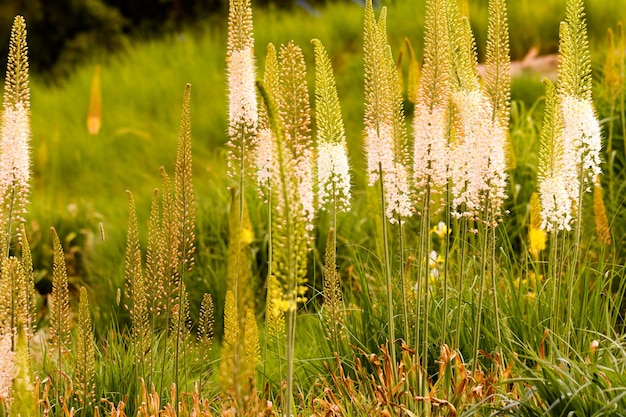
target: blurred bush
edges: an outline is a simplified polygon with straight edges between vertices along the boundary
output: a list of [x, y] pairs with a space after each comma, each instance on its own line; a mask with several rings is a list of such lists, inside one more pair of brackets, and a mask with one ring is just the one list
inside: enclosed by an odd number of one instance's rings
[[[55, 0], [2, 0], [0, 4], [0, 68], [6, 68], [6, 60], [10, 28], [15, 15], [23, 15], [27, 21], [31, 68], [33, 72], [44, 76], [47, 80], [58, 79], [60, 75], [66, 75], [82, 60], [96, 56], [99, 60], [108, 53], [123, 48], [130, 37], [149, 38], [180, 29], [182, 26], [210, 16], [215, 16], [217, 24], [224, 25], [229, 0]], [[261, 0], [254, 3], [258, 5], [272, 4], [281, 8], [289, 8], [299, 4], [305, 8], [326, 3], [326, 0]]]

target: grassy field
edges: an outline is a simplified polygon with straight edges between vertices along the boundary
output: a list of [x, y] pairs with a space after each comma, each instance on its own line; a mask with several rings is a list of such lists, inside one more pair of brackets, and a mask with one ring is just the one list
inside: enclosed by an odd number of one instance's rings
[[[177, 130], [180, 96], [185, 84], [192, 83], [193, 140], [198, 197], [201, 205], [223, 175], [223, 146], [226, 141], [226, 112], [224, 66], [225, 47], [224, 28], [200, 27], [167, 39], [133, 45], [126, 52], [101, 62], [103, 128], [97, 136], [90, 136], [85, 128], [93, 66], [79, 67], [71, 78], [54, 87], [43, 86], [35, 79], [32, 86], [33, 160], [34, 181], [31, 216], [44, 229], [42, 240], [47, 243], [46, 231], [49, 224], [67, 225], [79, 241], [98, 235], [98, 223], [102, 222], [113, 246], [119, 246], [125, 233], [126, 204], [124, 190], [128, 189], [145, 197], [140, 205], [140, 215], [146, 218], [150, 191], [158, 185], [158, 166], [172, 167]], [[265, 47], [270, 41], [277, 45], [293, 40], [303, 47], [308, 64], [312, 66], [312, 47], [309, 40], [316, 37], [328, 46], [335, 68], [357, 188], [364, 189], [361, 145], [362, 85], [362, 7], [353, 3], [332, 4], [313, 15], [298, 9], [292, 13], [276, 10], [259, 10], [255, 15], [256, 49], [262, 67]], [[542, 52], [555, 52], [558, 36], [558, 22], [564, 17], [564, 5], [558, 1], [520, 1], [509, 5], [512, 58], [521, 59], [532, 46], [538, 46]], [[389, 35], [391, 44], [397, 51], [407, 36], [419, 53], [423, 28], [423, 2], [396, 1], [389, 4]], [[599, 68], [603, 59], [606, 30], [624, 18], [622, 3], [596, 1], [588, 4], [590, 33], [594, 61]], [[540, 77], [529, 75], [514, 81], [513, 98], [520, 96], [528, 100], [523, 106], [530, 108], [543, 91]], [[470, 14], [480, 50], [485, 47], [486, 2], [470, 2]], [[209, 207], [222, 207], [221, 211], [202, 214], [206, 218], [224, 217], [226, 204], [207, 203]], [[121, 250], [111, 247], [111, 265], [117, 265]], [[101, 273], [104, 265], [98, 265], [91, 273]], [[312, 86], [312, 69], [308, 77]]]
[[[625, 186], [624, 85], [619, 85], [618, 100], [609, 100], [605, 67], [608, 28], [616, 29], [626, 16], [626, 1], [589, 0], [586, 5], [594, 78], [594, 98], [604, 137], [602, 156], [604, 195], [613, 244], [598, 244], [593, 196], [585, 195], [578, 242], [571, 236], [548, 243], [565, 260], [555, 265], [547, 248], [538, 258], [529, 254], [530, 198], [537, 189], [537, 171], [544, 104], [544, 86], [539, 76], [529, 72], [513, 80], [511, 111], [506, 213], [492, 239], [497, 239], [497, 267], [480, 264], [483, 235], [461, 235], [462, 220], [450, 223], [453, 234], [448, 265], [450, 277], [473, 276], [473, 282], [463, 288], [427, 278], [434, 301], [425, 307], [431, 332], [425, 335], [426, 369], [423, 373], [409, 346], [398, 350], [398, 368], [388, 369], [390, 353], [384, 346], [390, 327], [384, 277], [385, 243], [390, 245], [394, 276], [403, 274], [408, 256], [421, 244], [420, 236], [428, 236], [429, 246], [443, 254], [446, 239], [429, 231], [444, 215], [435, 216], [425, 230], [416, 218], [407, 221], [398, 242], [394, 225], [391, 239], [384, 238], [376, 187], [368, 187], [363, 142], [363, 6], [352, 2], [332, 3], [316, 11], [254, 10], [254, 29], [257, 66], [263, 68], [267, 43], [278, 46], [292, 40], [302, 48], [307, 66], [308, 91], [313, 103], [315, 77], [312, 38], [320, 39], [330, 54], [342, 109], [351, 168], [354, 200], [349, 214], [337, 215], [337, 268], [341, 276], [346, 334], [340, 343], [328, 339], [323, 305], [325, 252], [332, 215], [319, 213], [307, 262], [307, 301], [299, 311], [295, 340], [294, 399], [301, 415], [385, 415], [402, 405], [425, 413], [423, 395], [431, 388], [432, 415], [452, 415], [455, 406], [461, 415], [489, 415], [492, 406], [505, 415], [618, 415], [624, 404], [626, 349], [622, 332], [622, 301], [626, 233]], [[166, 38], [133, 44], [120, 54], [76, 69], [70, 78], [53, 87], [31, 78], [32, 139], [31, 146], [33, 175], [26, 229], [33, 255], [35, 280], [41, 290], [49, 290], [53, 275], [53, 246], [49, 228], [54, 225], [65, 253], [72, 309], [78, 312], [79, 288], [86, 285], [97, 346], [95, 377], [96, 397], [109, 399], [118, 409], [124, 400], [130, 416], [141, 401], [138, 365], [140, 347], [127, 329], [133, 317], [118, 299], [125, 290], [125, 262], [129, 213], [126, 189], [133, 192], [137, 208], [139, 241], [144, 248], [149, 240], [148, 224], [153, 189], [162, 188], [159, 166], [174, 177], [183, 91], [191, 83], [191, 135], [196, 213], [195, 270], [184, 275], [194, 332], [198, 327], [203, 294], [211, 293], [215, 309], [215, 345], [206, 358], [189, 348], [189, 357], [182, 356], [184, 383], [176, 377], [188, 404], [194, 404], [193, 381], [207, 373], [209, 382], [199, 390], [210, 402], [205, 410], [227, 414], [229, 407], [260, 415], [281, 415], [286, 400], [282, 395], [286, 351], [269, 337], [264, 322], [270, 222], [267, 207], [251, 186], [246, 195], [250, 220], [250, 287], [255, 304], [263, 359], [256, 369], [256, 391], [246, 391], [248, 381], [225, 383], [220, 361], [226, 294], [231, 273], [233, 205], [229, 188], [239, 186], [226, 176], [228, 118], [225, 69], [226, 25], [212, 22]], [[521, 60], [533, 46], [545, 54], [557, 52], [559, 22], [565, 18], [565, 1], [520, 0], [508, 3], [512, 60]], [[387, 2], [389, 42], [395, 58], [408, 38], [421, 59], [425, 6], [423, 1], [398, 0]], [[149, 378], [165, 402], [178, 397], [166, 388], [178, 368], [168, 356], [174, 351], [165, 331], [152, 337], [147, 350], [161, 369]], [[102, 129], [91, 136], [86, 125], [95, 65], [100, 65]], [[469, 13], [482, 63], [487, 35], [487, 1], [469, 1]], [[561, 329], [550, 315], [567, 307], [551, 301], [575, 282], [577, 290], [567, 302], [571, 310]], [[440, 323], [453, 323], [461, 310], [454, 351], [439, 350], [449, 337]], [[492, 287], [478, 307], [475, 302], [479, 279], [494, 269]], [[419, 387], [412, 399], [392, 385], [404, 369], [407, 385]], [[411, 341], [405, 317], [396, 313], [396, 337]], [[39, 297], [39, 328], [46, 329], [49, 319], [45, 302]], [[569, 281], [552, 288], [550, 278], [558, 266]], [[404, 100], [409, 125], [414, 103]], [[477, 372], [475, 346], [483, 350]], [[433, 268], [443, 273], [443, 263], [435, 259]], [[93, 415], [76, 400], [81, 415]], [[574, 259], [568, 244], [578, 248]], [[569, 401], [558, 400], [560, 395], [571, 395]], [[437, 374], [430, 382], [420, 379]], [[54, 415], [63, 415], [57, 404]]]

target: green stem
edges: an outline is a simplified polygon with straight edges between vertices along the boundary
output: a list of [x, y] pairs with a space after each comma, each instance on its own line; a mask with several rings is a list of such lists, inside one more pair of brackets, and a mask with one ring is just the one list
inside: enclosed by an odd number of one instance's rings
[[449, 231], [450, 223], [450, 185], [447, 181], [446, 186], [445, 220], [446, 226], [444, 244], [444, 260], [443, 283], [443, 294], [442, 292], [443, 302], [442, 327], [441, 345], [446, 344], [447, 340], [447, 330], [448, 300], [448, 293], [449, 257], [450, 235]]
[[268, 341], [269, 337], [268, 324], [269, 311], [267, 307], [270, 305], [270, 287], [269, 283], [272, 275], [272, 201], [271, 184], [268, 184], [267, 195], [268, 193], [268, 268], [266, 284], [266, 303], [265, 326], [264, 330], [265, 334], [263, 358], [263, 376], [264, 380], [263, 385], [265, 385], [265, 378], [267, 378], [266, 367], [267, 363]]
[[489, 192], [485, 199], [485, 207], [483, 212], [482, 221], [478, 222], [479, 231], [481, 228], [483, 233], [480, 233], [481, 251], [481, 261], [479, 283], [478, 303], [477, 304], [476, 319], [474, 329], [473, 358], [473, 377], [476, 377], [478, 370], [478, 358], [479, 344], [481, 332], [482, 316], [482, 312], [485, 288], [485, 278], [489, 259], [488, 254], [490, 227], [489, 223], [491, 222], [490, 210], [488, 206], [489, 202]]
[[550, 328], [554, 342], [551, 345], [551, 358], [555, 359], [557, 350], [555, 343], [558, 330], [558, 321], [561, 313], [558, 310], [558, 283], [559, 279], [557, 263], [558, 261], [558, 231], [554, 231], [550, 233], [550, 253], [548, 267], [549, 278], [552, 284], [550, 297], [552, 302], [550, 314]]
[[404, 251], [403, 224], [402, 219], [398, 216], [399, 237], [400, 251], [401, 256], [400, 263], [400, 279], [402, 298], [403, 318], [404, 336], [403, 334], [404, 340], [408, 340], [410, 336], [409, 329], [409, 318], [408, 311], [407, 292], [407, 288], [405, 288], [405, 282]]
[[567, 301], [567, 313], [566, 324], [567, 328], [566, 337], [566, 355], [569, 355], [571, 335], [573, 328], [572, 314], [573, 306], [574, 280], [577, 273], [577, 266], [579, 257], [582, 227], [582, 222], [583, 196], [585, 188], [584, 173], [582, 162], [580, 160], [579, 177], [578, 208], [576, 213], [575, 234], [575, 240], [573, 246], [572, 244], [573, 255], [567, 275], [568, 282], [567, 283], [568, 290]]
[[458, 301], [457, 302], [457, 327], [455, 337], [455, 349], [460, 350], [461, 348], [461, 336], [463, 316], [462, 311], [463, 301], [462, 296], [464, 275], [466, 268], [467, 233], [468, 224], [469, 220], [464, 216], [459, 220], [460, 224], [460, 229], [459, 272], [457, 292]]
[[[422, 220], [420, 228], [420, 252], [421, 259], [426, 260], [423, 264], [423, 275], [424, 307], [422, 357], [423, 376], [427, 378], [428, 374], [428, 359], [429, 337], [429, 325], [430, 293], [429, 285], [430, 277], [430, 223], [430, 202], [431, 194], [430, 185], [427, 185], [425, 199], [423, 205]], [[421, 391], [422, 395], [426, 394], [427, 387], [423, 386]], [[430, 184], [430, 175], [427, 181]]]
[[494, 309], [496, 333], [498, 342], [497, 352], [499, 353], [501, 364], [504, 368], [504, 359], [502, 347], [503, 339], [502, 337], [500, 313], [498, 301], [497, 273], [496, 269], [497, 267], [495, 250], [496, 244], [496, 237], [495, 228], [497, 224], [494, 221], [494, 224], [488, 226], [487, 230], [491, 230], [490, 248], [489, 250], [490, 254], [489, 261], [490, 259], [490, 264], [489, 268], [491, 273]]
[[382, 165], [379, 161], [379, 175], [381, 198], [381, 215], [383, 234], [384, 256], [384, 271], [386, 279], [387, 293], [388, 328], [390, 347], [390, 351], [392, 363], [392, 370], [395, 376], [396, 366], [395, 329], [393, 305], [393, 288], [391, 274], [391, 259], [389, 244], [388, 229], [387, 220], [385, 216], [385, 206], [384, 183]]

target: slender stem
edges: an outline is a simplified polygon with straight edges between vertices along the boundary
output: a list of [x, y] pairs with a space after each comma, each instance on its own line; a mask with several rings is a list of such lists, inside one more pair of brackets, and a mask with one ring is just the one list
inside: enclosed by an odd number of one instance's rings
[[388, 327], [391, 359], [392, 361], [392, 370], [395, 375], [396, 361], [395, 334], [395, 329], [393, 305], [393, 288], [391, 274], [391, 266], [387, 219], [385, 217], [385, 206], [384, 183], [382, 165], [379, 161], [379, 176], [381, 196], [381, 215], [383, 234], [384, 256], [384, 271], [386, 279], [387, 294]]
[[[295, 305], [295, 293], [290, 302], [290, 306], [287, 312], [287, 369], [286, 402], [286, 406], [287, 416], [295, 415], [295, 405], [293, 399], [293, 380], [294, 366], [295, 330], [297, 309]], [[291, 305], [292, 301], [294, 305]]]
[[450, 235], [449, 231], [450, 223], [450, 185], [447, 181], [446, 186], [445, 220], [446, 229], [444, 241], [444, 260], [443, 283], [443, 291], [442, 295], [443, 299], [443, 304], [442, 325], [441, 346], [447, 342], [447, 331], [448, 299], [449, 257]]
[[459, 350], [461, 349], [461, 341], [462, 321], [463, 317], [462, 310], [463, 303], [462, 298], [463, 283], [466, 266], [467, 235], [468, 222], [470, 222], [464, 215], [460, 220], [460, 249], [459, 254], [460, 258], [459, 263], [459, 272], [457, 294], [458, 299], [457, 304], [457, 327], [455, 337], [455, 343], [454, 347]]
[[573, 326], [572, 314], [573, 306], [574, 280], [577, 273], [577, 265], [579, 257], [582, 227], [582, 222], [583, 196], [585, 189], [584, 173], [582, 161], [581, 160], [579, 171], [579, 182], [578, 205], [576, 216], [575, 233], [575, 240], [573, 246], [572, 244], [573, 255], [567, 275], [568, 283], [567, 281], [568, 293], [567, 297], [566, 322], [567, 329], [566, 336], [566, 347], [565, 345], [566, 354], [569, 354], [570, 345]]
[[[423, 263], [424, 295], [423, 342], [422, 347], [422, 364], [424, 377], [427, 377], [428, 363], [429, 333], [430, 290], [430, 234], [430, 204], [431, 192], [430, 185], [427, 185], [425, 198], [423, 204], [422, 220], [420, 230], [420, 237], [421, 245], [420, 250], [421, 259], [426, 261]], [[422, 395], [424, 395], [427, 388], [422, 386]], [[430, 175], [427, 180], [427, 184], [430, 184]]]
[[[267, 376], [266, 370], [269, 334], [268, 329], [268, 319], [270, 312], [268, 307], [273, 300], [270, 300], [270, 279], [272, 275], [272, 202], [271, 183], [267, 188], [268, 202], [268, 268], [266, 284], [266, 303], [265, 326], [264, 330], [265, 334], [263, 358], [263, 375], [264, 381]], [[265, 380], [262, 384], [265, 385]]]
[[[473, 353], [474, 357], [473, 366], [473, 376], [476, 377], [478, 369], [478, 359], [479, 343], [481, 331], [482, 317], [482, 312], [485, 288], [485, 279], [488, 268], [493, 267], [490, 263], [489, 248], [490, 240], [490, 234], [494, 232], [491, 224], [494, 220], [490, 205], [490, 193], [487, 191], [484, 205], [482, 219], [478, 221], [479, 235], [481, 247], [481, 261], [479, 283], [479, 290], [475, 324], [474, 331], [474, 336]], [[497, 308], [497, 301], [493, 308]], [[496, 325], [499, 325], [497, 318]], [[496, 310], [496, 317], [498, 313]]]
[[494, 309], [495, 322], [496, 332], [498, 343], [497, 351], [500, 357], [501, 363], [504, 367], [504, 358], [502, 348], [503, 339], [502, 338], [500, 313], [498, 301], [497, 272], [497, 267], [495, 250], [496, 244], [496, 237], [495, 228], [497, 224], [493, 220], [493, 224], [487, 225], [487, 229], [490, 233], [489, 246], [490, 246], [489, 253], [490, 251], [489, 262], [490, 262], [489, 269], [491, 273]]
[[405, 282], [404, 257], [404, 253], [403, 224], [402, 219], [398, 216], [399, 236], [399, 240], [401, 257], [400, 262], [400, 274], [401, 280], [400, 280], [402, 296], [403, 319], [404, 331], [404, 340], [408, 340], [410, 336], [409, 329], [409, 319], [408, 310], [407, 293], [408, 289], [405, 286]]
[[[558, 259], [558, 238], [559, 236], [558, 231], [550, 232], [550, 253], [548, 267], [548, 272], [549, 278], [552, 282], [550, 296], [552, 303], [550, 314], [550, 329], [554, 340], [556, 340], [556, 335], [558, 331], [558, 321], [561, 313], [558, 310], [558, 285], [559, 277], [557, 265]], [[557, 350], [554, 342], [550, 350], [552, 359], [556, 358], [556, 352]]]

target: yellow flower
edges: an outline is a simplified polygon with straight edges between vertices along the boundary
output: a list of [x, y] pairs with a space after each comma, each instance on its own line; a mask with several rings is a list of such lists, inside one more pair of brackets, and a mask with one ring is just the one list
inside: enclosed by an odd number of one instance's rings
[[547, 234], [545, 230], [539, 228], [535, 229], [530, 228], [528, 236], [529, 242], [529, 252], [535, 260], [539, 260], [538, 259], [540, 252], [546, 249]]
[[245, 245], [248, 245], [252, 243], [254, 239], [254, 234], [252, 230], [244, 227], [241, 231], [241, 243]]
[[448, 234], [451, 232], [448, 228], [445, 222], [439, 222], [438, 224], [431, 229], [430, 233], [433, 234], [437, 235], [440, 239], [442, 239]]

